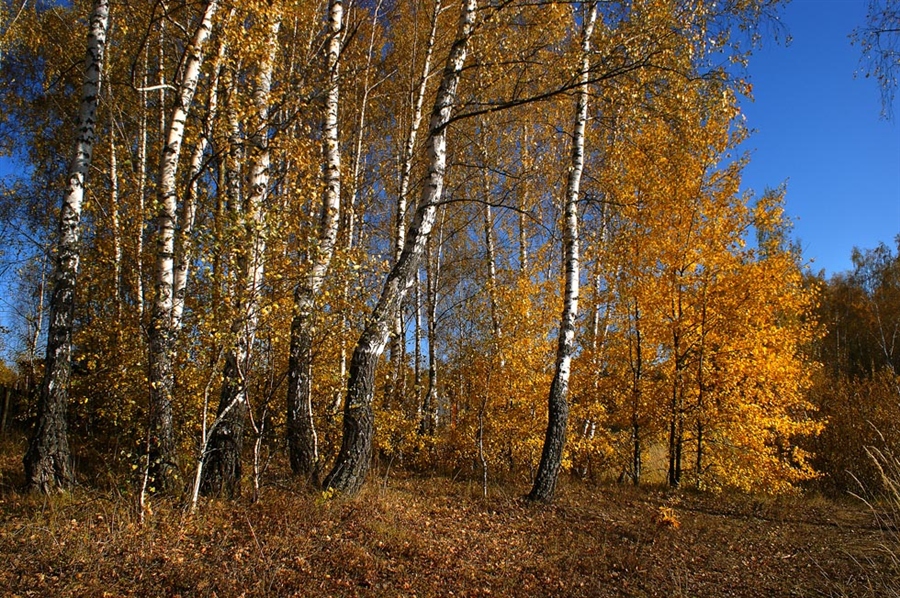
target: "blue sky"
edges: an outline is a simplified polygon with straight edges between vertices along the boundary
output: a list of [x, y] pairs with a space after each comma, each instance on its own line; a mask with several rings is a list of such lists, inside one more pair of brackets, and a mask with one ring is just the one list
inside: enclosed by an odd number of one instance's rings
[[752, 56], [749, 67], [755, 102], [743, 105], [749, 126], [757, 131], [744, 146], [753, 152], [744, 177], [744, 186], [760, 193], [766, 188], [787, 182], [786, 210], [795, 220], [795, 233], [814, 272], [824, 269], [828, 275], [850, 269], [852, 247], [871, 248], [883, 241], [892, 247], [900, 229], [900, 102], [895, 103], [894, 122], [880, 120], [880, 93], [875, 81], [853, 74], [860, 69], [860, 48], [850, 44], [849, 34], [866, 20], [866, 0], [795, 0], [782, 11], [781, 20], [794, 40], [787, 46], [769, 40]]

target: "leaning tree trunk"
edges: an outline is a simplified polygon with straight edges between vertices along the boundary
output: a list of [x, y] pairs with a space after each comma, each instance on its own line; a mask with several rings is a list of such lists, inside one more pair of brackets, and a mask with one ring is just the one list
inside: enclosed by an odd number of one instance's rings
[[457, 88], [467, 52], [468, 43], [473, 31], [477, 4], [476, 0], [466, 0], [462, 5], [459, 30], [448, 56], [430, 119], [430, 132], [427, 143], [429, 159], [428, 174], [400, 256], [387, 278], [380, 298], [355, 348], [350, 365], [347, 395], [345, 402], [342, 445], [334, 466], [322, 484], [325, 488], [352, 495], [361, 488], [370, 464], [373, 447], [374, 424], [373, 403], [375, 369], [389, 339], [393, 317], [411, 284], [426, 246], [443, 188], [446, 164], [446, 131], [455, 104]]
[[174, 298], [174, 254], [177, 199], [176, 178], [186, 123], [198, 82], [205, 44], [211, 33], [213, 17], [218, 6], [218, 0], [209, 0], [203, 18], [190, 44], [185, 51], [181, 78], [160, 161], [158, 200], [156, 265], [155, 270], [155, 296], [148, 333], [149, 341], [149, 354], [150, 422], [149, 427], [148, 482], [158, 491], [170, 490], [175, 482], [176, 459], [172, 404], [174, 381], [173, 362], [176, 331], [172, 321]]
[[236, 338], [226, 357], [220, 401], [207, 445], [201, 454], [202, 466], [200, 491], [205, 495], [223, 495], [233, 498], [240, 494], [244, 429], [249, 408], [246, 377], [258, 321], [258, 304], [263, 281], [266, 240], [265, 220], [269, 181], [269, 98], [277, 48], [277, 40], [281, 19], [278, 15], [270, 25], [266, 61], [261, 65], [254, 97], [257, 114], [252, 128], [251, 151], [250, 193], [244, 213], [246, 232], [245, 241], [250, 247], [249, 256], [240, 258], [239, 270], [243, 281], [242, 296], [238, 306], [238, 313], [230, 331]]
[[46, 352], [45, 371], [38, 404], [38, 422], [23, 460], [27, 487], [45, 493], [70, 486], [74, 480], [67, 438], [66, 423], [69, 378], [71, 367], [71, 344], [76, 283], [80, 257], [80, 223], [86, 177], [90, 168], [96, 134], [95, 129], [96, 114], [109, 18], [109, 0], [95, 0], [90, 19], [77, 133], [73, 157], [69, 167], [67, 186], [60, 214], [54, 282], [50, 302], [50, 319]]
[[206, 132], [198, 140], [192, 153], [188, 175], [188, 186], [178, 219], [177, 233], [174, 242], [173, 300], [171, 321], [174, 329], [180, 329], [183, 317], [190, 266], [194, 262], [193, 231], [199, 195], [200, 179], [206, 164], [206, 154], [218, 114], [218, 87], [228, 45], [224, 40], [219, 43], [217, 55], [212, 68], [204, 128]]
[[340, 220], [341, 160], [338, 132], [339, 74], [343, 12], [342, 0], [331, 0], [329, 8], [329, 28], [330, 38], [327, 55], [327, 65], [329, 72], [329, 89], [327, 94], [323, 138], [325, 162], [324, 174], [325, 184], [320, 222], [319, 238], [308, 274], [295, 291], [294, 315], [292, 320], [289, 356], [287, 406], [287, 438], [291, 468], [295, 474], [310, 481], [316, 481], [319, 466], [318, 441], [313, 419], [311, 370], [315, 298], [325, 279], [336, 245]]
[[[414, 156], [422, 114], [436, 36], [438, 18], [441, 11], [441, 0], [436, 0], [433, 10], [430, 30], [418, 85], [413, 102], [413, 113], [402, 156], [399, 191], [397, 201], [394, 243], [394, 260], [399, 260], [405, 245], [409, 192]], [[388, 388], [386, 394], [389, 401], [399, 400], [403, 395], [403, 378], [405, 345], [403, 329], [403, 312], [402, 300], [395, 314], [390, 342], [390, 354], [391, 368]]]
[[568, 416], [568, 383], [572, 357], [575, 346], [575, 326], [578, 309], [579, 281], [579, 251], [577, 205], [584, 162], [584, 142], [588, 108], [588, 93], [590, 41], [596, 18], [597, 10], [595, 1], [587, 9], [589, 13], [583, 21], [582, 44], [581, 84], [578, 90], [578, 94], [572, 150], [572, 157], [567, 184], [563, 233], [565, 268], [565, 284], [564, 305], [560, 324], [555, 373], [550, 390], [548, 404], [548, 424], [540, 463], [533, 486], [528, 498], [534, 501], [550, 501], [554, 494], [562, 459]]
[[429, 35], [426, 45], [426, 49], [413, 106], [413, 113], [406, 139], [402, 158], [400, 184], [398, 196], [397, 219], [397, 226], [395, 236], [395, 259], [399, 260], [405, 245], [406, 235], [405, 223], [408, 204], [409, 187], [411, 180], [414, 155], [422, 118], [422, 113], [431, 67], [431, 62], [436, 38], [438, 17], [441, 11], [441, 0], [436, 0], [433, 10]]

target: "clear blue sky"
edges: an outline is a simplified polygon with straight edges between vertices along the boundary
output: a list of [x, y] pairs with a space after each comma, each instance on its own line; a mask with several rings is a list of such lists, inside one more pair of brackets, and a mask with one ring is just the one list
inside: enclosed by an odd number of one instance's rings
[[850, 44], [849, 34], [865, 21], [866, 0], [794, 0], [783, 10], [781, 20], [794, 40], [787, 46], [769, 41], [751, 57], [749, 68], [755, 102], [743, 105], [749, 126], [757, 131], [745, 145], [753, 152], [744, 177], [744, 186], [760, 193], [766, 188], [787, 182], [786, 211], [796, 220], [794, 231], [814, 272], [824, 269], [828, 275], [850, 269], [852, 247], [871, 248], [883, 241], [892, 247], [900, 229], [900, 102], [895, 102], [893, 123], [880, 120], [880, 93], [875, 81], [854, 74], [860, 67], [860, 48]]

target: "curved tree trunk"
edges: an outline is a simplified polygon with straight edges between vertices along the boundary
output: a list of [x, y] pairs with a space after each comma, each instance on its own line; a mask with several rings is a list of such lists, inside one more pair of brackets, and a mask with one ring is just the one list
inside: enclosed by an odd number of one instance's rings
[[287, 438], [291, 468], [294, 473], [311, 481], [317, 480], [319, 467], [318, 440], [313, 421], [311, 363], [313, 316], [316, 295], [324, 282], [336, 245], [340, 220], [340, 186], [341, 160], [338, 134], [339, 74], [343, 21], [343, 0], [331, 0], [329, 7], [329, 30], [330, 38], [327, 55], [327, 66], [330, 74], [324, 127], [325, 185], [320, 221], [319, 242], [315, 250], [309, 273], [296, 289], [290, 341], [287, 404]]
[[[406, 139], [401, 165], [401, 172], [396, 214], [394, 242], [394, 260], [399, 260], [405, 245], [409, 191], [413, 162], [429, 75], [436, 36], [438, 18], [441, 11], [441, 0], [436, 0], [433, 11], [430, 30], [418, 85], [413, 102], [413, 113]], [[404, 391], [405, 335], [403, 329], [403, 307], [401, 302], [395, 314], [391, 336], [390, 358], [392, 366], [386, 395], [389, 401], [398, 401], [403, 397]]]
[[67, 438], [66, 423], [69, 378], [71, 366], [71, 344], [76, 283], [80, 257], [80, 223], [86, 177], [91, 164], [95, 139], [95, 123], [109, 18], [109, 0], [95, 0], [90, 19], [77, 133], [74, 155], [69, 167], [67, 186], [60, 213], [56, 262], [50, 305], [50, 319], [46, 351], [45, 372], [38, 403], [38, 422], [23, 460], [27, 487], [45, 493], [70, 486], [74, 480]]
[[443, 188], [446, 164], [446, 135], [447, 127], [456, 99], [456, 91], [467, 53], [468, 43], [473, 31], [477, 4], [476, 0], [466, 0], [462, 5], [459, 30], [448, 57], [430, 119], [430, 132], [427, 144], [429, 159], [428, 174], [400, 256], [387, 278], [380, 298], [356, 346], [350, 364], [347, 396], [345, 404], [342, 445], [334, 466], [322, 484], [325, 488], [352, 495], [361, 488], [369, 467], [373, 449], [374, 417], [372, 408], [376, 365], [389, 339], [393, 318], [411, 284], [426, 246]]
[[205, 130], [209, 132], [201, 135], [196, 144], [192, 153], [188, 176], [188, 186], [179, 217], [177, 233], [174, 242], [173, 300], [171, 321], [173, 328], [177, 330], [181, 327], [190, 268], [194, 258], [193, 228], [196, 215], [200, 178], [206, 164], [206, 153], [210, 143], [210, 139], [218, 114], [218, 88], [228, 43], [220, 41], [210, 80]]
[[172, 404], [172, 395], [174, 383], [173, 362], [176, 330], [172, 321], [173, 306], [174, 252], [177, 202], [176, 177], [186, 123], [198, 82], [205, 44], [211, 33], [213, 17], [218, 7], [218, 0], [209, 0], [204, 15], [191, 43], [185, 51], [183, 70], [160, 161], [157, 227], [157, 255], [155, 271], [155, 296], [148, 333], [149, 339], [149, 356], [150, 415], [148, 473], [149, 483], [159, 491], [164, 491], [173, 487], [176, 462]]
[[579, 279], [579, 250], [577, 206], [584, 163], [584, 142], [588, 108], [588, 93], [590, 40], [597, 15], [596, 2], [584, 7], [588, 12], [583, 21], [582, 44], [581, 84], [578, 94], [572, 150], [572, 160], [567, 183], [563, 236], [565, 267], [565, 282], [564, 305], [560, 325], [555, 372], [548, 399], [548, 423], [539, 468], [531, 491], [528, 498], [534, 501], [550, 501], [554, 494], [562, 459], [568, 416], [568, 383], [572, 357], [575, 346], [575, 322], [578, 311]]

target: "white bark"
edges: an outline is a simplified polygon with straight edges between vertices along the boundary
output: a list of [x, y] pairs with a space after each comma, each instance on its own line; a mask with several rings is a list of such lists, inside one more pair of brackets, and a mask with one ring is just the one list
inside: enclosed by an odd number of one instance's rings
[[325, 189], [321, 220], [319, 259], [314, 260], [309, 276], [309, 287], [313, 293], [317, 293], [323, 282], [332, 258], [337, 238], [340, 212], [341, 170], [341, 157], [339, 143], [339, 127], [338, 114], [340, 93], [339, 82], [339, 71], [341, 51], [341, 34], [343, 26], [343, 7], [342, 0], [331, 0], [329, 11], [329, 26], [331, 37], [328, 48], [327, 66], [330, 73], [329, 88], [326, 100], [326, 112], [324, 130], [324, 142], [325, 170], [324, 175]]
[[329, 0], [329, 40], [326, 62], [329, 73], [329, 88], [326, 96], [323, 149], [324, 157], [324, 188], [318, 242], [312, 253], [310, 270], [295, 292], [294, 316], [292, 320], [288, 378], [287, 410], [288, 440], [291, 466], [294, 473], [311, 479], [317, 475], [318, 459], [318, 440], [313, 420], [311, 367], [312, 321], [315, 298], [323, 283], [330, 265], [337, 241], [340, 220], [341, 164], [338, 111], [340, 94], [339, 71], [342, 46], [343, 12], [343, 0]]
[[395, 259], [399, 260], [405, 243], [406, 223], [405, 225], [410, 180], [413, 160], [419, 129], [421, 123], [424, 100], [431, 68], [431, 61], [436, 37], [438, 17], [441, 9], [441, 0], [436, 0], [432, 17], [430, 32], [426, 45], [426, 50], [415, 98], [413, 113], [402, 159], [401, 173], [398, 202], [395, 243]]
[[138, 322], [143, 325], [145, 309], [143, 274], [143, 242], [145, 209], [147, 193], [147, 148], [148, 142], [147, 128], [148, 124], [147, 113], [147, 93], [143, 90], [147, 85], [147, 72], [149, 67], [148, 48], [144, 56], [144, 70], [142, 78], [142, 88], [139, 92], [139, 117], [138, 168], [138, 185], [137, 198], [138, 204], [135, 217], [136, 227], [135, 225], [134, 292], [138, 315]]
[[488, 294], [490, 306], [490, 314], [492, 327], [493, 341], [496, 345], [502, 336], [502, 330], [497, 299], [497, 283], [496, 255], [493, 233], [494, 220], [492, 207], [490, 203], [491, 199], [491, 191], [490, 178], [487, 171], [486, 151], [482, 145], [482, 183], [484, 198], [484, 214], [483, 227], [486, 255], [486, 263], [488, 275]]
[[531, 142], [527, 133], [523, 135], [521, 147], [522, 155], [523, 180], [520, 183], [519, 199], [518, 226], [519, 262], [519, 270], [521, 274], [526, 274], [528, 270], [528, 247], [526, 214], [528, 198], [527, 187], [527, 182], [531, 174], [532, 160], [530, 156], [529, 149]]
[[578, 201], [584, 164], [585, 129], [588, 118], [588, 94], [590, 41], [596, 20], [597, 10], [596, 1], [584, 8], [588, 14], [584, 17], [582, 35], [582, 57], [573, 136], [571, 162], [567, 183], [564, 211], [563, 234], [565, 275], [564, 305], [560, 324], [555, 373], [550, 389], [548, 423], [541, 461], [529, 499], [549, 501], [554, 493], [562, 458], [568, 415], [568, 385], [571, 367], [571, 360], [575, 347], [575, 327], [578, 310], [580, 266], [578, 218]]
[[200, 176], [204, 166], [204, 157], [209, 144], [209, 139], [218, 111], [218, 88], [220, 74], [228, 45], [223, 41], [219, 46], [209, 87], [208, 110], [206, 120], [206, 129], [209, 133], [202, 135], [195, 146], [191, 158], [188, 179], [188, 187], [178, 220], [178, 226], [174, 249], [175, 255], [173, 278], [173, 298], [171, 322], [173, 330], [180, 329], [183, 315], [187, 283], [193, 256], [193, 227], [195, 219]]
[[189, 47], [185, 51], [183, 71], [169, 125], [160, 163], [158, 202], [160, 211], [157, 220], [157, 250], [155, 311], [161, 312], [153, 317], [170, 318], [173, 304], [174, 248], [177, 202], [177, 173], [186, 124], [198, 82], [204, 55], [204, 47], [211, 33], [213, 17], [218, 7], [218, 0], [209, 0], [202, 20]]
[[[436, 37], [438, 17], [441, 9], [441, 0], [436, 0], [421, 73], [413, 105], [413, 112], [401, 162], [401, 174], [397, 204], [394, 253], [395, 261], [399, 260], [405, 243], [409, 187], [416, 144], [422, 117], [422, 113], [431, 67], [431, 61]], [[391, 394], [399, 394], [397, 387], [400, 381], [405, 343], [404, 344], [402, 301], [394, 316], [392, 336], [391, 358], [393, 365], [391, 376]]]
[[458, 33], [450, 51], [430, 119], [430, 132], [427, 143], [428, 157], [428, 173], [405, 242], [403, 251], [388, 276], [380, 298], [357, 344], [351, 362], [344, 416], [342, 446], [333, 468], [324, 481], [324, 487], [353, 495], [361, 488], [368, 470], [373, 447], [374, 419], [372, 407], [374, 390], [375, 365], [386, 347], [390, 334], [392, 320], [411, 284], [425, 250], [442, 194], [446, 167], [447, 126], [456, 103], [456, 94], [470, 39], [474, 29], [477, 4], [476, 0], [464, 0], [462, 7]]
[[44, 376], [38, 404], [38, 422], [23, 461], [25, 466], [26, 484], [31, 488], [44, 492], [67, 487], [74, 481], [67, 440], [66, 421], [69, 376], [71, 368], [71, 345], [76, 284], [80, 258], [81, 217], [86, 180], [92, 162], [95, 139], [96, 114], [109, 20], [109, 0], [95, 0], [90, 17], [74, 154], [69, 166], [66, 188], [60, 213], [56, 261], [50, 304], [50, 314]]
[[[113, 127], [111, 125], [109, 140], [110, 161], [109, 166], [110, 200], [109, 212], [113, 246], [113, 279], [114, 289], [113, 296], [118, 320], [121, 320], [122, 312], [121, 275], [122, 252], [119, 211], [118, 167], [117, 152]], [[117, 334], [122, 331], [117, 327]]]
[[150, 444], [152, 476], [156, 488], [163, 491], [173, 482], [171, 475], [174, 469], [174, 434], [172, 416], [172, 406], [174, 333], [171, 320], [174, 297], [174, 252], [177, 200], [176, 178], [186, 123], [198, 82], [204, 55], [204, 47], [210, 36], [213, 18], [218, 7], [218, 0], [209, 0], [203, 16], [191, 42], [185, 50], [180, 80], [178, 84], [175, 104], [167, 127], [166, 140], [160, 160], [159, 178], [155, 280], [155, 295], [149, 331], [150, 433]]
[[437, 291], [439, 286], [443, 243], [443, 223], [445, 212], [442, 212], [441, 219], [438, 225], [437, 237], [431, 239], [426, 249], [426, 272], [427, 276], [426, 287], [427, 332], [428, 342], [428, 387], [423, 401], [419, 426], [419, 434], [432, 434], [437, 424], [438, 402], [438, 379], [436, 339], [437, 333]]

